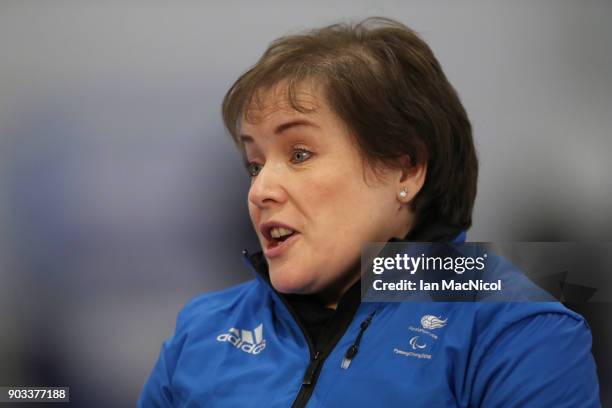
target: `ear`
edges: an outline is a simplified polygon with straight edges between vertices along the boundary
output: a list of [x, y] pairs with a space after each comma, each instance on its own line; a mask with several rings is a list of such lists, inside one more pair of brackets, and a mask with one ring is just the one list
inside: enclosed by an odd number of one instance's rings
[[422, 188], [427, 174], [427, 161], [415, 165], [409, 156], [404, 156], [399, 160], [402, 166], [399, 175], [397, 186], [397, 195], [398, 199], [402, 204], [406, 204], [412, 201]]

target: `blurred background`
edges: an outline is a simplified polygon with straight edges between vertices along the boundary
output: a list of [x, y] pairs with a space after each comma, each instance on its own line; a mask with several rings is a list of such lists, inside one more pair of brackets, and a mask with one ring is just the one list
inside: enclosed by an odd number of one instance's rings
[[[260, 55], [274, 38], [309, 28], [376, 15], [396, 18], [416, 30], [430, 45], [462, 99], [472, 121], [481, 165], [479, 191], [469, 241], [612, 241], [612, 166], [609, 160], [612, 149], [612, 2], [608, 1], [404, 1], [325, 0], [298, 3], [231, 1], [0, 1], [0, 385], [69, 385], [74, 407], [133, 406], [166, 337], [172, 334], [177, 311], [194, 295], [239, 283], [252, 277], [241, 261], [241, 248], [259, 249], [247, 213], [246, 196], [249, 180], [221, 122], [220, 104], [226, 90]], [[610, 303], [578, 305], [592, 326], [604, 404], [612, 403]]]

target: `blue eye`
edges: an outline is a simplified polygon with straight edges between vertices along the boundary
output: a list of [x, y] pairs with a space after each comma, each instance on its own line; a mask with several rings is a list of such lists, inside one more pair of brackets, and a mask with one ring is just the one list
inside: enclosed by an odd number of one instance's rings
[[304, 149], [295, 149], [292, 154], [292, 162], [295, 163], [300, 163], [305, 161], [309, 159], [312, 155], [312, 153]]
[[254, 177], [258, 175], [258, 174], [261, 170], [262, 166], [259, 164], [254, 162], [250, 162], [246, 164], [247, 172], [249, 173], [250, 177]]

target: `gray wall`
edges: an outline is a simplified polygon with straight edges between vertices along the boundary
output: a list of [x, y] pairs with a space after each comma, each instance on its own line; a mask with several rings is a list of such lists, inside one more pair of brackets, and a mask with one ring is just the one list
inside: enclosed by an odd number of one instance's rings
[[270, 41], [281, 35], [338, 21], [380, 15], [396, 18], [417, 30], [433, 49], [462, 98], [473, 124], [482, 167], [473, 227], [467, 237], [472, 241], [583, 240], [612, 240], [611, 182], [612, 122], [612, 2], [600, 1], [478, 2], [436, 1], [354, 1], [276, 2], [46, 1], [0, 1], [0, 328], [0, 384], [70, 384], [78, 406], [132, 406], [164, 339], [172, 333], [176, 312], [192, 296], [251, 278], [240, 261], [240, 249], [257, 247], [246, 209], [247, 178], [220, 121], [220, 102], [228, 86], [257, 59]]

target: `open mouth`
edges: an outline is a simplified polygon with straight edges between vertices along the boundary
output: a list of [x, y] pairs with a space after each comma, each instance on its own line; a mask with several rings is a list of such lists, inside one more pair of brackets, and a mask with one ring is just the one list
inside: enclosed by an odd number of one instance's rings
[[296, 231], [289, 229], [276, 227], [269, 230], [268, 244], [269, 243], [268, 247], [273, 248], [278, 246], [285, 241], [297, 233]]
[[300, 234], [300, 232], [287, 225], [274, 221], [263, 223], [260, 227], [260, 231], [265, 239], [264, 255], [269, 259], [275, 258], [280, 256], [288, 250], [298, 238]]

